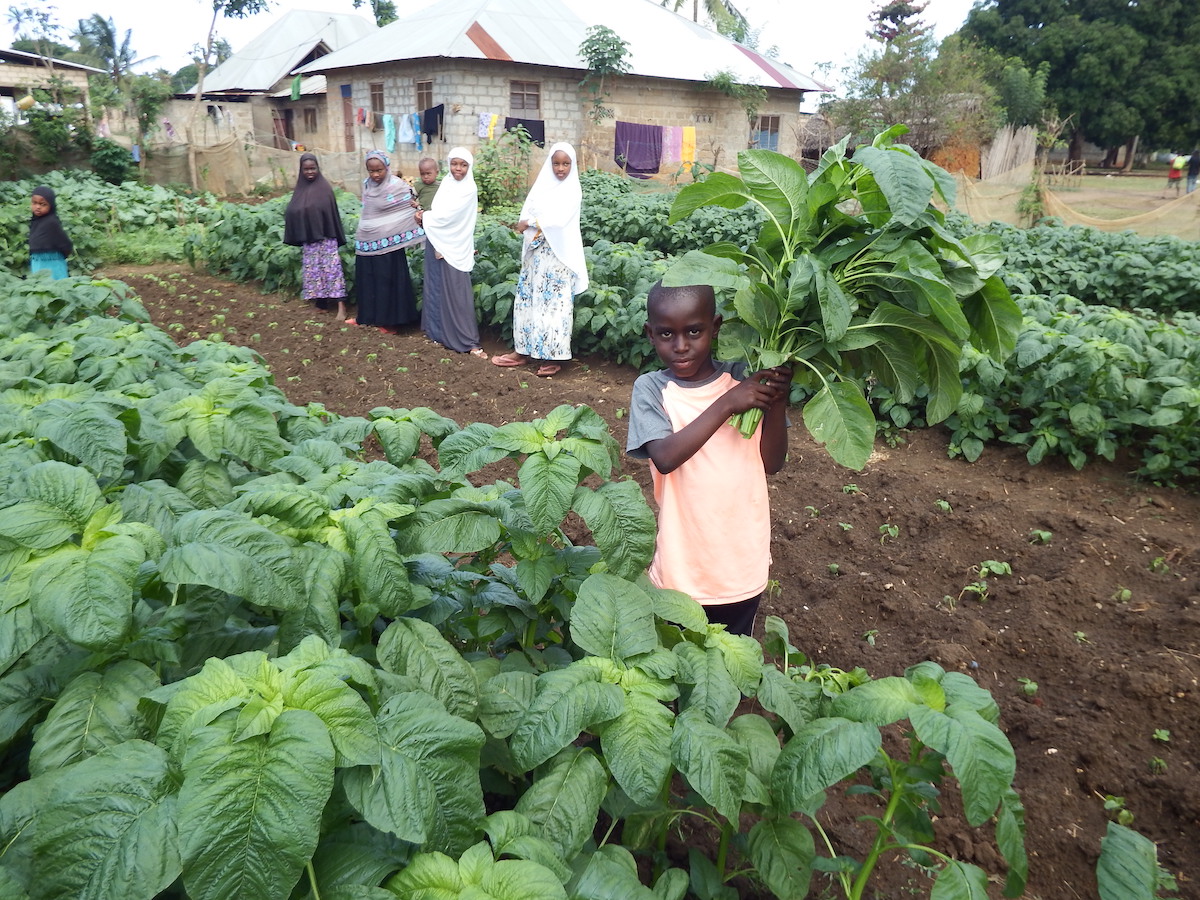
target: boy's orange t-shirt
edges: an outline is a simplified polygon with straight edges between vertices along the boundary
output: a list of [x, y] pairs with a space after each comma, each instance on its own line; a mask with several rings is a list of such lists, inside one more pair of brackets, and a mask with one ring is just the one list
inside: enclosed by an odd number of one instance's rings
[[[770, 560], [770, 512], [766, 478], [760, 453], [761, 429], [747, 440], [729, 423], [723, 424], [696, 454], [670, 474], [662, 474], [650, 463], [655, 499], [659, 509], [656, 551], [648, 573], [655, 586], [683, 591], [707, 606], [743, 601], [761, 593], [768, 583]], [[695, 387], [668, 378], [661, 380], [661, 402], [672, 432], [678, 432], [737, 383], [729, 371], [722, 371], [714, 380]]]

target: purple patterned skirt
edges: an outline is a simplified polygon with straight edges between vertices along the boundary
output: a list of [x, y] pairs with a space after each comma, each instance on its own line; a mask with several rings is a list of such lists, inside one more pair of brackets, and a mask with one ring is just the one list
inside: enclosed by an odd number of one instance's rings
[[340, 299], [346, 296], [345, 280], [337, 240], [330, 238], [307, 244], [302, 245], [302, 300], [319, 301], [327, 299]]

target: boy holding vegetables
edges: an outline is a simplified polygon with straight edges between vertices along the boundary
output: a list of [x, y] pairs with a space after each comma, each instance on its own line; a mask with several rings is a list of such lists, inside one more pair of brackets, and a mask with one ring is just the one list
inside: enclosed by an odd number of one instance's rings
[[[705, 607], [710, 622], [725, 624], [730, 633], [751, 634], [762, 591], [767, 585], [770, 561], [770, 516], [766, 476], [782, 470], [787, 451], [786, 406], [792, 371], [787, 367], [768, 368], [745, 377], [745, 364], [714, 361], [710, 352], [723, 318], [716, 314], [714, 289], [708, 285], [664, 287], [660, 281], [649, 291], [645, 332], [667, 369], [639, 376], [633, 387], [627, 445], [630, 456], [650, 460], [655, 499], [659, 508], [657, 546], [648, 574], [655, 586], [687, 592]], [[749, 439], [744, 438], [728, 419], [753, 407], [764, 412], [762, 424]]]

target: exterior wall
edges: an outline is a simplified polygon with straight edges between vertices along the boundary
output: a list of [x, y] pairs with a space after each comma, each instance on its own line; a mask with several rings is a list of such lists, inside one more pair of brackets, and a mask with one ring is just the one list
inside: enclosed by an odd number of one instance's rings
[[49, 89], [51, 78], [61, 79], [68, 87], [81, 91], [83, 102], [87, 106], [88, 89], [87, 72], [56, 65], [52, 71], [45, 66], [24, 64], [11, 60], [6, 60], [0, 68], [0, 95], [20, 99], [34, 89]]
[[[247, 98], [224, 98], [219, 100], [205, 99], [201, 104], [201, 112], [196, 121], [194, 140], [199, 146], [206, 146], [236, 137], [248, 141], [255, 133], [256, 126], [253, 102]], [[160, 118], [171, 124], [176, 136], [172, 140], [163, 127], [154, 133], [152, 143], [175, 143], [186, 142], [188, 129], [195, 106], [192, 99], [172, 99], [163, 110]], [[257, 98], [259, 103], [265, 104], [265, 99]]]
[[[384, 84], [384, 111], [393, 114], [417, 112], [416, 82], [433, 81], [433, 104], [445, 104], [444, 139], [418, 151], [413, 143], [398, 146], [392, 155], [394, 170], [414, 176], [419, 160], [427, 155], [442, 159], [452, 146], [462, 145], [474, 150], [482, 141], [477, 132], [480, 114], [544, 120], [547, 144], [561, 140], [575, 144], [583, 166], [620, 171], [613, 157], [615, 119], [607, 119], [595, 126], [588, 116], [591, 97], [579, 89], [579, 71], [482, 60], [419, 60], [327, 72], [326, 116], [334, 150], [344, 150], [342, 86], [349, 85], [351, 112], [370, 108], [370, 83]], [[623, 76], [605, 84], [611, 95], [605, 102], [619, 120], [639, 123], [697, 127], [697, 161], [726, 168], [736, 167], [736, 153], [750, 144], [750, 129], [743, 106], [734, 99], [693, 82]], [[803, 117], [798, 109], [802, 95], [800, 91], [773, 89], [759, 114], [780, 117], [779, 151], [791, 155], [798, 154], [796, 126]], [[509, 109], [509, 85], [512, 80], [539, 82], [541, 107], [537, 114]], [[384, 131], [351, 122], [353, 148], [361, 153], [371, 149], [384, 149]], [[664, 161], [660, 175], [671, 178], [678, 168], [678, 161]]]

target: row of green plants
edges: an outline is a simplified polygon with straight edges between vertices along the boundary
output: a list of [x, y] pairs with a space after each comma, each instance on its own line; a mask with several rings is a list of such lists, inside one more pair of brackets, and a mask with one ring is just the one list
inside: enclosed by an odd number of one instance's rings
[[[1088, 304], [1130, 308], [1141, 307], [1165, 316], [1182, 310], [1200, 314], [1200, 301], [1195, 286], [1200, 283], [1200, 244], [1171, 236], [1143, 237], [1129, 231], [1111, 233], [1084, 226], [1067, 226], [1053, 219], [1031, 228], [1022, 228], [995, 222], [982, 229], [1001, 238], [1007, 254], [1004, 276], [1013, 293], [1059, 296], [1068, 295]], [[960, 219], [960, 226], [974, 231], [975, 227]]]
[[17, 272], [28, 269], [28, 228], [31, 193], [36, 186], [45, 184], [55, 190], [57, 211], [75, 247], [75, 255], [68, 261], [72, 273], [88, 274], [102, 262], [147, 263], [164, 260], [183, 260], [186, 237], [200, 232], [207, 223], [216, 221], [221, 204], [211, 195], [193, 197], [156, 185], [128, 182], [115, 186], [92, 174], [75, 170], [63, 170], [17, 181], [0, 181], [0, 269]]
[[[943, 808], [939, 785], [955, 780], [966, 820], [1003, 856], [1006, 896], [1020, 895], [1027, 876], [1022, 804], [1012, 786], [1016, 763], [992, 696], [969, 677], [922, 662], [901, 676], [873, 679], [806, 659], [777, 618], [768, 621], [766, 645], [707, 624], [701, 607], [685, 595], [652, 587], [642, 574], [653, 549], [654, 519], [635, 481], [613, 478], [620, 451], [603, 421], [587, 407], [561, 407], [532, 422], [460, 425], [426, 409], [378, 409], [361, 418], [290, 404], [251, 350], [211, 341], [176, 347], [119, 283], [0, 278], [0, 694], [0, 893], [7, 897], [372, 898], [735, 898], [739, 889], [799, 899], [820, 879], [849, 899], [870, 896], [871, 875], [882, 861], [907, 857], [930, 873], [937, 898], [984, 897], [989, 873], [939, 850], [935, 826]], [[856, 859], [826, 828], [829, 803], [863, 809], [868, 851]], [[571, 512], [586, 521], [596, 545], [574, 546], [561, 528]], [[499, 464], [512, 475], [486, 484], [479, 470]]]
[[[1200, 319], [1193, 313], [1177, 313], [1168, 320], [1144, 310], [1085, 304], [1071, 296], [1016, 295], [1024, 319], [1014, 353], [1003, 366], [970, 348], [964, 354], [961, 372], [965, 389], [946, 425], [951, 431], [949, 453], [974, 461], [984, 453], [986, 443], [997, 440], [1026, 447], [1029, 463], [1036, 464], [1050, 456], [1065, 457], [1077, 470], [1093, 459], [1114, 460], [1123, 449], [1139, 475], [1164, 483], [1191, 481], [1200, 473]], [[888, 389], [879, 385], [873, 392], [887, 424], [896, 428], [924, 425], [923, 410], [916, 402], [900, 403]]]

